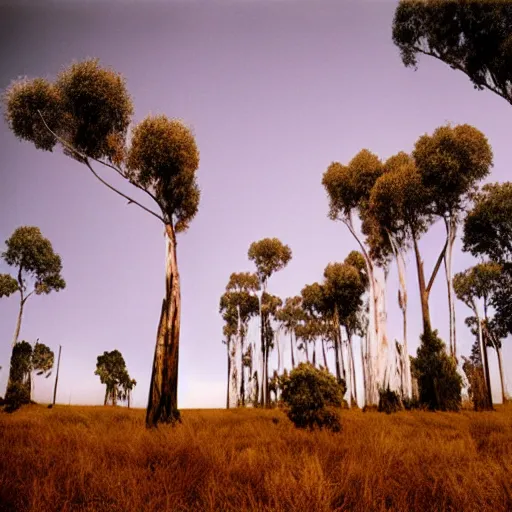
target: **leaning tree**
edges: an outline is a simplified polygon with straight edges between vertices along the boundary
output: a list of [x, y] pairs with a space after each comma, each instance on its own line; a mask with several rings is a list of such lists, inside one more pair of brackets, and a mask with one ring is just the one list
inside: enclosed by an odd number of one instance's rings
[[[176, 249], [176, 234], [186, 230], [198, 210], [200, 194], [195, 175], [199, 165], [199, 155], [193, 133], [180, 122], [161, 115], [147, 117], [132, 129], [130, 144], [126, 138], [133, 113], [133, 105], [123, 77], [114, 71], [100, 66], [97, 59], [74, 63], [62, 71], [53, 82], [41, 78], [17, 80], [7, 90], [4, 97], [7, 123], [17, 137], [32, 142], [37, 149], [52, 151], [57, 145], [61, 146], [65, 154], [87, 168], [97, 180], [121, 197], [161, 222], [164, 228], [167, 254], [165, 280], [166, 293], [162, 305], [155, 350], [145, 424], [150, 427], [162, 422], [171, 423], [178, 421], [177, 392], [181, 298]], [[99, 168], [118, 176], [151, 199], [158, 209], [153, 210], [117, 188], [99, 172]]]
[[393, 41], [399, 48], [404, 66], [417, 68], [418, 55], [426, 55], [432, 57], [467, 75], [477, 90], [488, 89], [512, 104], [512, 40], [510, 28], [512, 24], [512, 4], [506, 1], [486, 2], [470, 2], [463, 0], [425, 0], [419, 1], [401, 0], [396, 10], [393, 23]]
[[260, 285], [260, 292], [258, 296], [260, 303], [260, 329], [261, 349], [263, 365], [262, 385], [261, 396], [263, 405], [267, 405], [268, 397], [268, 375], [265, 375], [265, 361], [268, 361], [267, 347], [265, 331], [265, 325], [266, 321], [263, 314], [262, 303], [262, 296], [266, 293], [269, 278], [276, 272], [283, 269], [289, 262], [292, 257], [292, 252], [288, 245], [283, 244], [278, 238], [265, 238], [251, 244], [248, 251], [248, 256], [249, 260], [253, 261], [256, 267], [256, 272]]

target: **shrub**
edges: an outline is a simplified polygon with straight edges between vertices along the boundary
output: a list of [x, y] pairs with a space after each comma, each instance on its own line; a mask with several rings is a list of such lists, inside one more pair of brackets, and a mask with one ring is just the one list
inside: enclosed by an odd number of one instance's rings
[[458, 373], [455, 360], [446, 353], [445, 344], [438, 336], [436, 331], [427, 331], [421, 337], [421, 344], [417, 352], [417, 356], [414, 361], [414, 371], [418, 376], [419, 398], [420, 403], [431, 410], [458, 411], [461, 405], [461, 399], [462, 379]]
[[335, 408], [341, 407], [343, 398], [343, 390], [332, 374], [325, 370], [318, 369], [308, 363], [301, 363], [289, 373], [286, 379], [281, 379], [282, 385], [282, 398], [287, 407], [287, 414], [290, 420], [299, 428], [326, 428], [336, 432], [340, 430], [341, 426], [338, 413]]
[[390, 414], [402, 410], [403, 406], [400, 397], [397, 392], [391, 391], [388, 384], [388, 388], [379, 390], [379, 397], [378, 412], [384, 412]]

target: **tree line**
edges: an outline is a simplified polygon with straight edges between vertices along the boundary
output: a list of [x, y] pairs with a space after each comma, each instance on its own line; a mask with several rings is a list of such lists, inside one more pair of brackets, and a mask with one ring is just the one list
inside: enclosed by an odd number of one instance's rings
[[[363, 338], [361, 354], [365, 404], [375, 407], [383, 389], [397, 389], [408, 400], [417, 381], [419, 400], [433, 409], [457, 409], [460, 403], [461, 378], [457, 370], [458, 353], [454, 303], [456, 296], [471, 306], [480, 360], [469, 361], [478, 371], [482, 364], [487, 392], [490, 387], [486, 349], [489, 344], [500, 351], [502, 338], [512, 330], [509, 210], [511, 206], [510, 183], [478, 186], [492, 167], [492, 152], [486, 137], [472, 125], [442, 126], [432, 134], [420, 136], [411, 155], [402, 152], [384, 161], [365, 148], [347, 163], [333, 162], [321, 178], [328, 195], [331, 219], [341, 221], [359, 245], [360, 251], [325, 269], [324, 283], [314, 283], [283, 303], [267, 291], [268, 279], [291, 259], [291, 250], [272, 238], [251, 245], [249, 257], [256, 267], [255, 277], [245, 274], [232, 277], [221, 303], [233, 390], [228, 401], [252, 399], [268, 406], [276, 379], [269, 377], [269, 360], [279, 324], [291, 337], [291, 343], [308, 358], [312, 339], [323, 339], [323, 348], [331, 343], [336, 353], [335, 375], [346, 382], [350, 404], [355, 397], [353, 336]], [[157, 333], [146, 417], [147, 426], [179, 421], [177, 394], [181, 301], [177, 254], [177, 234], [186, 230], [198, 211], [200, 193], [196, 178], [200, 155], [191, 130], [181, 122], [162, 116], [149, 116], [135, 126], [128, 141], [128, 128], [133, 118], [133, 104], [122, 76], [91, 58], [65, 67], [53, 81], [41, 78], [15, 80], [3, 97], [7, 124], [17, 138], [31, 142], [37, 150], [52, 151], [57, 146], [78, 165], [84, 166], [103, 186], [158, 220], [164, 232], [167, 253], [164, 296]], [[507, 3], [426, 2], [400, 1], [393, 23], [393, 39], [406, 66], [416, 66], [418, 53], [431, 56], [466, 74], [478, 89], [486, 88], [511, 103], [510, 31], [512, 10]], [[485, 259], [485, 264], [501, 266], [499, 284], [484, 296], [476, 283], [477, 269], [453, 279], [453, 246], [462, 224], [465, 250]], [[405, 253], [414, 253], [421, 306], [423, 333], [416, 358], [409, 358], [407, 334], [407, 284], [405, 280]], [[403, 317], [403, 339], [395, 344], [388, 340], [386, 329], [386, 276], [391, 261], [396, 263], [399, 275], [399, 304]], [[429, 306], [430, 292], [443, 264], [449, 308], [449, 338], [447, 351], [432, 324]], [[21, 294], [19, 322], [28, 296], [64, 288], [65, 283], [57, 279], [59, 262], [55, 259], [47, 277], [28, 294], [19, 279], [1, 276], [3, 296], [17, 291]], [[437, 220], [444, 223], [447, 235], [434, 268], [426, 272], [418, 242]], [[248, 321], [258, 315], [260, 319], [260, 347], [246, 337]], [[110, 175], [122, 176], [130, 195], [110, 182]], [[476, 306], [483, 301], [484, 313]], [[317, 362], [315, 349], [310, 357]]]

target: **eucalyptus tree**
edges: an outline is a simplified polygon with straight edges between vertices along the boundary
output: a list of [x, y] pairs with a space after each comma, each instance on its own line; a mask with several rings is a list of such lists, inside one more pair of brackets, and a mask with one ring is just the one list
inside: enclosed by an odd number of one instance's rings
[[271, 352], [275, 346], [277, 325], [272, 325], [278, 323], [277, 316], [279, 309], [282, 305], [282, 300], [278, 297], [264, 292], [261, 298], [261, 318], [263, 319], [264, 347], [262, 351], [263, 360], [262, 383], [261, 403], [266, 406], [270, 406], [269, 387], [269, 360]]
[[303, 297], [297, 296], [286, 298], [283, 307], [280, 308], [277, 313], [277, 318], [283, 326], [285, 333], [290, 336], [290, 345], [291, 363], [292, 369], [295, 368], [295, 349], [294, 344], [295, 329], [303, 319], [302, 298]]
[[263, 315], [263, 310], [262, 306], [263, 302], [262, 297], [267, 291], [268, 280], [274, 273], [282, 269], [288, 264], [292, 257], [292, 252], [288, 245], [283, 244], [278, 238], [265, 238], [251, 244], [248, 251], [248, 259], [254, 262], [260, 286], [260, 292], [259, 296], [260, 306], [260, 334], [262, 361], [263, 365], [262, 370], [262, 379], [261, 388], [262, 404], [267, 406], [268, 396], [268, 375], [265, 375], [265, 361], [268, 361], [266, 335], [264, 331], [266, 322]]
[[223, 318], [225, 322], [223, 328], [223, 338], [222, 343], [226, 345], [227, 351], [227, 383], [226, 404], [226, 408], [230, 408], [232, 399], [236, 405], [238, 402], [239, 393], [238, 374], [238, 369], [236, 365], [237, 355], [237, 334], [238, 332], [237, 317], [232, 307], [223, 312]]
[[34, 392], [35, 375], [40, 376], [45, 376], [45, 378], [49, 378], [53, 369], [55, 357], [54, 356], [54, 352], [46, 345], [37, 341], [33, 348], [31, 362], [32, 372], [36, 374], [32, 376], [32, 384], [31, 393]]
[[430, 198], [430, 205], [433, 215], [443, 219], [446, 229], [446, 249], [444, 257], [449, 309], [450, 329], [450, 354], [457, 358], [455, 310], [452, 273], [453, 257], [453, 249], [462, 214], [466, 209], [477, 188], [477, 183], [488, 175], [493, 162], [492, 150], [484, 134], [472, 126], [465, 124], [452, 127], [448, 125], [437, 128], [432, 135], [422, 135], [416, 143], [412, 155]]
[[434, 58], [467, 75], [477, 90], [488, 89], [512, 104], [512, 74], [510, 44], [510, 28], [512, 24], [512, 5], [507, 1], [487, 2], [469, 2], [462, 0], [441, 1], [437, 0], [425, 0], [419, 1], [401, 0], [395, 12], [393, 24], [393, 40], [400, 50], [404, 66], [417, 68], [418, 55], [426, 55]]
[[25, 305], [28, 299], [34, 295], [48, 294], [54, 291], [59, 291], [65, 288], [66, 284], [61, 275], [62, 267], [61, 257], [55, 253], [51, 242], [43, 236], [39, 228], [31, 226], [21, 226], [15, 230], [11, 236], [5, 243], [7, 248], [2, 254], [4, 261], [10, 266], [14, 268], [16, 279], [8, 274], [0, 274], [0, 297], [11, 295], [18, 292], [20, 301], [17, 320], [12, 343], [13, 347], [18, 341]]
[[96, 369], [94, 374], [99, 376], [102, 384], [105, 384], [106, 388], [104, 400], [104, 406], [110, 401], [113, 407], [117, 405], [117, 401], [122, 393], [122, 387], [127, 385], [127, 381], [131, 380], [128, 375], [125, 361], [121, 353], [117, 349], [109, 352], [106, 351], [101, 355], [97, 357]]
[[118, 391], [118, 396], [117, 394], [119, 400], [127, 402], [127, 407], [130, 408], [133, 389], [137, 384], [136, 380], [131, 378], [127, 371], [122, 374], [120, 381]]
[[[65, 154], [86, 168], [101, 183], [119, 196], [159, 221], [164, 228], [166, 243], [165, 297], [163, 301], [157, 335], [145, 424], [150, 428], [161, 422], [172, 423], [180, 419], [177, 404], [177, 393], [181, 300], [177, 256], [177, 234], [186, 230], [198, 211], [200, 192], [196, 180], [196, 172], [199, 165], [199, 152], [192, 132], [179, 121], [168, 119], [165, 115], [148, 116], [132, 129], [130, 144], [127, 135], [134, 108], [123, 77], [114, 71], [100, 66], [97, 58], [74, 63], [62, 71], [53, 82], [41, 78], [16, 80], [8, 89], [4, 96], [7, 124], [17, 137], [32, 142], [37, 149], [51, 151], [60, 144]], [[113, 185], [109, 177], [100, 173], [100, 168], [145, 194], [156, 206], [155, 211]]]
[[489, 308], [496, 292], [500, 287], [501, 283], [502, 265], [492, 262], [485, 262], [476, 265], [456, 275], [454, 282], [456, 292], [459, 299], [473, 310], [476, 326], [476, 332], [481, 354], [484, 369], [486, 390], [488, 395], [489, 405], [492, 409], [492, 402], [491, 383], [487, 347], [490, 346], [496, 348], [499, 365], [502, 397], [506, 402], [506, 394], [504, 386], [504, 379], [501, 361], [501, 337], [504, 333], [499, 334], [499, 326], [489, 316]]
[[255, 294], [259, 289], [259, 284], [257, 276], [246, 271], [245, 273], [232, 273], [226, 287], [226, 291], [222, 296], [220, 302], [220, 312], [224, 314], [227, 329], [225, 334], [232, 336], [235, 324], [236, 328], [237, 341], [228, 351], [231, 356], [229, 366], [232, 372], [232, 380], [236, 384], [238, 374], [240, 379], [240, 385], [239, 398], [241, 405], [245, 405], [246, 396], [244, 356], [247, 350], [245, 344], [250, 319], [258, 313], [259, 306], [258, 299]]
[[[365, 223], [368, 219], [368, 210], [371, 191], [375, 183], [384, 171], [382, 163], [376, 155], [365, 149], [358, 153], [346, 166], [334, 161], [324, 173], [322, 182], [328, 194], [330, 203], [329, 216], [332, 220], [338, 220], [344, 223], [359, 245], [365, 262], [369, 285], [369, 297], [368, 356], [368, 405], [376, 405], [379, 398], [378, 388], [382, 386], [385, 373], [388, 349], [388, 342], [386, 332], [385, 285], [383, 273], [378, 272], [380, 262], [371, 253], [371, 236], [364, 240]], [[363, 233], [358, 233], [354, 224], [353, 218], [356, 213], [362, 222]]]
[[[331, 305], [331, 309], [334, 310], [337, 317], [337, 322], [340, 327], [344, 325], [347, 336], [347, 370], [346, 383], [349, 400], [348, 401], [349, 405], [354, 402], [355, 396], [355, 371], [353, 361], [352, 338], [354, 317], [363, 304], [362, 297], [366, 289], [365, 284], [361, 279], [361, 275], [359, 269], [348, 263], [330, 263], [325, 269], [324, 274], [325, 282], [324, 286], [326, 299]], [[339, 350], [343, 352], [342, 345]], [[341, 332], [339, 339], [342, 339]]]

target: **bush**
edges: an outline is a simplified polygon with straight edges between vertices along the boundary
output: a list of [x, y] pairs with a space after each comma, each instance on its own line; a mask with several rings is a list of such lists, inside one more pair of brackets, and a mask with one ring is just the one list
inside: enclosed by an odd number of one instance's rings
[[287, 407], [287, 415], [297, 428], [326, 428], [337, 433], [341, 428], [339, 414], [335, 409], [341, 407], [343, 398], [343, 389], [337, 382], [334, 376], [327, 371], [318, 369], [308, 363], [302, 363], [290, 372], [286, 379], [281, 378], [282, 388], [282, 398]]
[[459, 411], [461, 404], [462, 379], [458, 373], [455, 360], [446, 353], [444, 343], [437, 335], [437, 331], [427, 331], [421, 337], [421, 344], [417, 352], [417, 356], [414, 361], [414, 371], [418, 376], [419, 398], [420, 403], [430, 410]]
[[8, 387], [5, 398], [4, 403], [6, 412], [13, 412], [17, 410], [22, 406], [30, 403], [30, 388], [27, 383], [21, 382], [11, 382]]
[[387, 389], [383, 389], [379, 390], [379, 397], [378, 412], [384, 412], [388, 414], [400, 411], [403, 408], [401, 399], [397, 392], [390, 390], [388, 385]]

